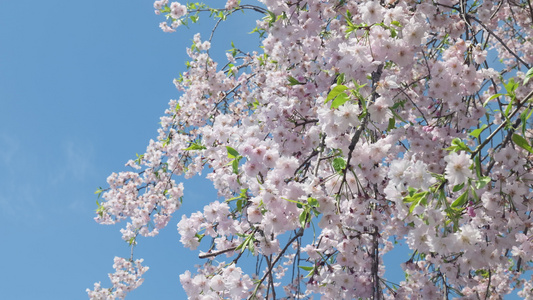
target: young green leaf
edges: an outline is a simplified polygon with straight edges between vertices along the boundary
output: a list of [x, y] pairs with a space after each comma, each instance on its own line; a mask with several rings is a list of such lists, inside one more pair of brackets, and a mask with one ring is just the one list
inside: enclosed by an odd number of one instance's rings
[[468, 199], [468, 188], [464, 193], [455, 200], [451, 205], [452, 208], [460, 207], [464, 205]]
[[487, 124], [483, 124], [483, 126], [477, 129], [474, 130], [469, 134], [475, 138], [478, 138], [480, 135], [488, 126]]
[[485, 107], [490, 101], [491, 100], [498, 97], [503, 96], [503, 94], [499, 93], [494, 95], [493, 95], [486, 100], [483, 104], [483, 107]]
[[237, 158], [233, 160], [232, 165], [233, 173], [238, 175], [239, 173], [239, 168], [238, 170], [239, 165], [239, 161]]
[[445, 150], [449, 151], [453, 151], [455, 152], [460, 151], [462, 150], [467, 152], [471, 152], [470, 148], [459, 138], [456, 138], [452, 140], [451, 146], [445, 149]]
[[300, 215], [299, 218], [299, 222], [302, 228], [305, 228], [306, 226], [309, 214], [309, 211], [306, 209], [304, 209]]
[[388, 127], [387, 126], [387, 131], [389, 131], [396, 128], [395, 126], [396, 120], [394, 117], [390, 117], [392, 118], [389, 118]]
[[299, 85], [304, 85], [305, 83], [300, 82], [295, 78], [291, 76], [289, 76], [288, 79], [289, 80], [289, 84], [290, 86]]
[[343, 158], [339, 157], [337, 157], [333, 159], [333, 161], [332, 165], [335, 171], [338, 173], [342, 172], [342, 171], [346, 166], [346, 162]]
[[297, 266], [300, 268], [306, 271], [312, 271], [314, 268], [315, 267], [309, 266]]
[[531, 116], [533, 112], [533, 109], [526, 109], [525, 111], [521, 113], [520, 117], [522, 126], [521, 125], [522, 133], [524, 136], [527, 126], [527, 121]]
[[529, 69], [526, 74], [523, 82], [523, 85], [526, 85], [528, 82], [533, 76], [533, 67]]
[[487, 185], [487, 184], [491, 182], [491, 178], [489, 177], [481, 177], [476, 183], [476, 189], [481, 189]]
[[345, 93], [340, 93], [332, 102], [331, 107], [336, 109], [337, 108], [345, 103], [349, 100], [349, 96]]
[[454, 191], [452, 192], [457, 192], [461, 190], [461, 188], [462, 190], [465, 184], [463, 182], [462, 184], [456, 185], [454, 186], [452, 190]]
[[325, 103], [326, 103], [335, 98], [341, 93], [342, 93], [347, 89], [349, 89], [346, 86], [342, 85], [337, 85], [330, 91], [326, 99]]
[[239, 153], [233, 148], [229, 146], [226, 146], [226, 147], [228, 154], [228, 158], [235, 158], [239, 156]]
[[192, 143], [188, 148], [184, 149], [185, 151], [196, 150], [202, 150], [207, 149], [206, 147], [200, 144], [194, 143]]
[[401, 27], [401, 25], [399, 21], [391, 21], [391, 24], [397, 27]]
[[316, 198], [310, 197], [309, 196], [308, 200], [307, 200], [309, 205], [313, 207], [318, 207], [319, 205], [318, 200]]
[[406, 203], [411, 203], [409, 209], [409, 214], [411, 214], [415, 208], [417, 206], [420, 204], [426, 204], [426, 196], [430, 193], [428, 192], [419, 192], [421, 193], [416, 193], [404, 198], [403, 201]]
[[337, 78], [337, 85], [342, 85], [344, 83], [345, 77], [344, 73], [342, 73], [338, 75]]
[[474, 158], [475, 168], [476, 174], [478, 178], [482, 178], [481, 168], [481, 164], [480, 155], [478, 155], [480, 154], [476, 155], [475, 160]]
[[533, 150], [531, 146], [529, 144], [527, 140], [523, 137], [517, 134], [513, 134], [512, 137], [513, 142], [518, 146], [524, 149], [533, 154]]

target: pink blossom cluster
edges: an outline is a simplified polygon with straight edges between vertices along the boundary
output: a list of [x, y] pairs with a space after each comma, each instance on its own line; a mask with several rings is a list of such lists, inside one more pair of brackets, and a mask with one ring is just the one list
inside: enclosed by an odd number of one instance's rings
[[104, 300], [113, 299], [124, 299], [127, 293], [135, 289], [141, 285], [144, 280], [141, 276], [150, 268], [140, 265], [144, 261], [140, 258], [134, 262], [120, 257], [115, 257], [113, 267], [115, 269], [115, 273], [109, 275], [109, 277], [113, 286], [111, 288], [103, 289], [100, 283], [94, 283], [94, 290], [87, 289], [90, 299]]
[[[183, 195], [183, 183], [176, 184], [169, 174], [160, 170], [146, 169], [142, 175], [134, 172], [123, 172], [119, 174], [113, 173], [108, 178], [109, 188], [103, 194], [103, 199], [108, 200], [99, 205], [96, 221], [103, 224], [112, 224], [130, 218], [125, 228], [121, 229], [123, 239], [131, 244], [135, 244], [135, 239], [138, 234], [145, 236], [153, 236], [158, 234], [159, 229], [165, 227], [169, 221], [171, 216], [179, 207], [181, 203], [180, 200]], [[143, 190], [145, 193], [138, 193]], [[129, 165], [133, 165], [130, 161]]]
[[194, 276], [188, 271], [180, 275], [180, 282], [188, 295], [195, 295], [188, 298], [192, 299], [246, 299], [250, 294], [250, 290], [253, 286], [252, 279], [247, 275], [242, 273], [242, 269], [232, 264], [221, 263], [216, 267], [210, 264], [202, 267], [197, 270], [201, 273]]
[[[188, 270], [179, 279], [190, 299], [293, 298], [320, 295], [326, 299], [462, 298], [473, 299], [496, 298], [520, 289], [520, 295], [531, 296], [532, 281], [522, 276], [532, 269], [533, 156], [531, 118], [533, 47], [533, 10], [527, 1], [365, 1], [291, 1], [263, 0], [259, 6], [229, 0], [223, 9], [160, 0], [153, 3], [157, 13], [168, 17], [160, 26], [167, 33], [206, 10], [220, 22], [236, 10], [262, 14], [253, 31], [259, 33], [262, 48], [249, 54], [235, 47], [226, 54], [227, 62], [216, 62], [211, 55], [211, 40], [196, 34], [188, 53], [187, 71], [173, 82], [181, 93], [179, 100], [171, 100], [162, 120], [157, 141], [151, 141], [145, 153], [127, 164], [136, 170], [111, 175], [96, 219], [106, 225], [129, 219], [122, 237], [133, 245], [136, 235], [154, 235], [167, 224], [179, 205], [184, 188], [173, 181], [177, 175], [189, 178], [209, 169], [207, 176], [224, 202], [215, 201], [189, 216], [182, 216], [177, 226], [182, 244], [191, 249], [207, 249], [198, 256], [207, 260], [194, 275]], [[406, 275], [405, 280], [393, 283], [386, 280], [383, 256], [400, 244], [410, 247], [412, 256], [397, 259]], [[246, 257], [258, 258], [255, 270], [246, 267]], [[223, 254], [231, 263], [216, 263]], [[495, 64], [493, 54], [502, 60]]]

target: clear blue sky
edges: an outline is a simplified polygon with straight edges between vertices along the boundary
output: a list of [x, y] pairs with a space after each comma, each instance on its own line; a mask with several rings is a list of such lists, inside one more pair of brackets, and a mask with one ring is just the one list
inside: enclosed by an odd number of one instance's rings
[[[110, 172], [124, 170], [124, 163], [138, 153], [143, 153], [149, 140], [157, 136], [158, 123], [170, 99], [180, 97], [171, 80], [185, 69], [185, 48], [191, 45], [192, 35], [200, 30], [207, 39], [212, 24], [205, 17], [200, 24], [173, 34], [165, 34], [157, 27], [164, 17], [153, 14], [153, 0], [32, 1], [0, 1], [0, 256], [2, 260], [0, 287], [1, 299], [87, 299], [86, 288], [92, 288], [93, 282], [100, 281], [105, 288], [111, 286], [106, 274], [112, 272], [113, 256], [129, 257], [129, 248], [121, 239], [120, 226], [103, 226], [94, 222], [95, 198], [94, 191], [100, 186], [106, 187], [106, 179]], [[142, 238], [135, 252], [151, 268], [146, 274], [144, 284], [127, 299], [134, 299], [184, 299], [184, 294], [178, 283], [178, 275], [193, 265], [198, 253], [182, 249], [176, 227], [180, 216], [176, 216], [157, 238]], [[220, 57], [230, 47], [230, 40], [239, 41], [256, 26], [251, 17], [258, 17], [250, 12], [232, 24], [222, 24], [213, 42], [222, 46], [217, 49]], [[185, 201], [182, 212], [190, 214], [216, 197], [209, 181], [195, 180], [186, 184]], [[253, 39], [250, 49], [259, 44]], [[236, 31], [244, 34], [235, 37]]]

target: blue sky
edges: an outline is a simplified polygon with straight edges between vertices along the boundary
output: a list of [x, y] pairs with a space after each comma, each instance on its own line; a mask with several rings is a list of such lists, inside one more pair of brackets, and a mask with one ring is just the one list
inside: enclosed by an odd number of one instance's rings
[[[157, 25], [164, 19], [153, 13], [153, 1], [102, 1], [32, 1], [0, 1], [0, 8], [0, 230], [0, 256], [3, 260], [0, 275], [0, 289], [3, 299], [87, 299], [85, 290], [100, 280], [105, 288], [110, 286], [107, 273], [112, 272], [113, 256], [129, 257], [129, 247], [121, 239], [120, 226], [103, 226], [94, 222], [95, 198], [94, 191], [100, 186], [106, 187], [106, 178], [111, 172], [125, 170], [124, 163], [138, 153], [143, 153], [149, 140], [157, 136], [158, 123], [170, 99], [180, 97], [171, 80], [185, 69], [185, 48], [191, 45], [192, 35], [200, 30], [207, 39], [212, 24], [205, 17], [201, 23], [173, 34], [164, 34]], [[178, 275], [194, 263], [198, 253], [182, 249], [176, 227], [178, 215], [157, 238], [141, 238], [135, 257], [143, 257], [150, 268], [143, 285], [127, 299], [146, 299], [151, 295], [161, 299], [181, 299], [185, 297], [178, 283]], [[217, 49], [220, 57], [230, 47], [230, 40], [239, 41], [255, 26], [252, 13], [239, 17], [231, 24], [222, 24], [213, 42], [222, 46]], [[187, 183], [183, 214], [195, 211], [216, 197], [209, 181], [196, 179]]]

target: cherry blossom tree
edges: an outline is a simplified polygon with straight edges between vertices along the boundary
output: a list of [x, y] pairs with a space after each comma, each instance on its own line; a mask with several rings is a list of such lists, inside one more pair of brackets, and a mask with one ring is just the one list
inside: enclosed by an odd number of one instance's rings
[[[177, 227], [182, 245], [198, 252], [205, 264], [196, 270], [183, 272], [179, 278], [190, 299], [307, 299], [320, 294], [323, 299], [384, 298], [436, 299], [440, 298], [497, 299], [516, 290], [521, 297], [533, 299], [532, 171], [533, 157], [531, 119], [533, 104], [533, 10], [530, 0], [467, 1], [463, 0], [356, 0], [264, 0], [256, 4], [244, 4], [237, 0], [228, 0], [224, 7], [215, 8], [199, 3], [182, 4], [160, 0], [154, 2], [155, 13], [165, 18], [159, 27], [169, 33], [197, 22], [203, 14], [217, 20], [214, 31], [195, 35], [187, 68], [174, 83], [182, 93], [179, 99], [170, 101], [156, 139], [149, 142], [146, 153], [127, 163], [131, 171], [112, 174], [107, 180], [109, 187], [100, 190], [96, 221], [103, 224], [127, 223], [121, 231], [124, 240], [133, 248], [139, 236], [155, 236], [175, 216], [183, 197], [183, 184], [176, 182], [179, 175], [188, 178], [205, 171], [223, 201], [210, 202], [202, 211], [179, 217]], [[259, 16], [253, 34], [263, 45], [251, 54], [232, 44], [226, 60], [216, 62], [210, 54], [211, 40], [218, 24], [240, 11]], [[141, 275], [148, 269], [132, 256], [128, 258], [115, 258], [116, 274], [110, 274], [112, 287], [103, 289], [98, 282], [88, 293], [91, 299], [122, 298], [142, 283]], [[406, 274], [402, 282], [387, 281], [383, 255], [401, 244], [409, 246], [412, 256], [398, 263]], [[241, 264], [247, 255], [261, 262], [254, 271]]]

